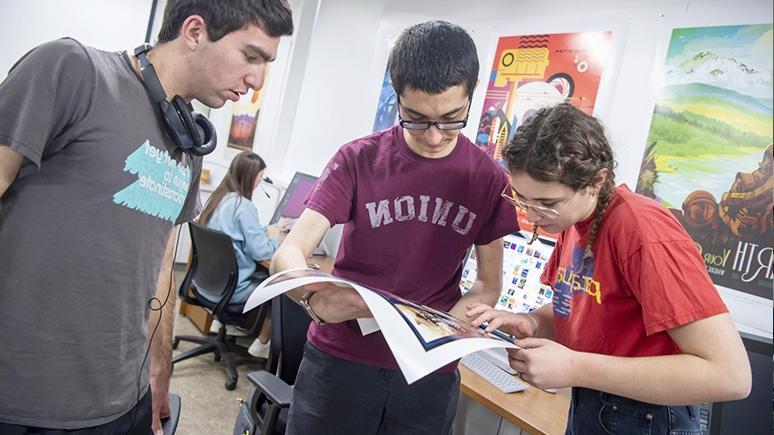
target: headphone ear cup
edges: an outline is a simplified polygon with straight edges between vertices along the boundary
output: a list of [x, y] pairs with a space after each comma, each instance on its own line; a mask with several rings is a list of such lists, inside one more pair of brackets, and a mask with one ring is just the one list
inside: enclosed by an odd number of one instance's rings
[[195, 121], [194, 121], [192, 113], [185, 102], [181, 97], [177, 95], [173, 97], [172, 102], [179, 116], [182, 121], [186, 131], [191, 139], [192, 144], [192, 148], [200, 147], [204, 140], [202, 132]]
[[197, 131], [201, 132], [202, 136], [202, 142], [191, 149], [191, 153], [198, 156], [203, 156], [209, 154], [215, 150], [217, 143], [217, 136], [215, 128], [209, 120], [203, 115], [201, 113], [193, 112], [192, 117], [195, 123]]

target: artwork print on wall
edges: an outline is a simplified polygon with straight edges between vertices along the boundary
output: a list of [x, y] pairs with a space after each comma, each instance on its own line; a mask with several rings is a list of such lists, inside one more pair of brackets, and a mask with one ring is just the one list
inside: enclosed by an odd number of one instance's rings
[[[475, 139], [476, 144], [504, 166], [502, 153], [505, 146], [512, 138], [517, 128], [541, 107], [551, 106], [563, 102], [567, 102], [589, 114], [593, 113], [600, 81], [609, 50], [612, 31], [590, 32], [509, 36], [499, 38], [488, 83], [481, 116]], [[525, 213], [519, 211], [518, 216], [521, 227], [526, 230], [531, 228]], [[537, 230], [540, 235], [556, 236]]]
[[238, 101], [233, 104], [232, 116], [227, 143], [229, 147], [245, 150], [251, 150], [253, 146], [257, 124], [263, 97], [263, 91], [250, 89], [247, 94], [243, 95]]
[[774, 176], [772, 170], [772, 24], [762, 24], [674, 29], [668, 49], [661, 88], [657, 98], [637, 185], [637, 192], [655, 199], [670, 209], [697, 243], [710, 276], [715, 284], [772, 300], [772, 241], [774, 237], [772, 218]]
[[398, 115], [397, 97], [391, 83], [389, 64], [386, 68], [382, 84], [372, 131], [379, 131], [391, 127], [397, 123]]

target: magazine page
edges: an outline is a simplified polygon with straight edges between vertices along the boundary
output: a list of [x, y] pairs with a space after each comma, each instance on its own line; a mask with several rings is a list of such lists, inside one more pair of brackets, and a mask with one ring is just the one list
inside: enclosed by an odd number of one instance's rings
[[362, 333], [367, 334], [380, 329], [398, 364], [406, 380], [410, 384], [432, 372], [468, 354], [487, 348], [503, 347], [518, 348], [507, 339], [488, 333], [446, 313], [423, 306], [380, 290], [370, 288], [311, 269], [292, 269], [273, 276], [267, 279], [256, 288], [246, 302], [244, 311], [247, 311], [289, 290], [312, 283], [328, 282], [339, 286], [352, 288], [360, 294], [374, 316], [373, 321], [369, 319], [358, 319]]

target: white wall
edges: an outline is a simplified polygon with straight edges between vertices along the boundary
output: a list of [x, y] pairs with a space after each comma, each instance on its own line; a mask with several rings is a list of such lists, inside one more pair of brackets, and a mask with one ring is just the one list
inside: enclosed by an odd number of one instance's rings
[[370, 65], [374, 56], [374, 47], [378, 47], [377, 32], [382, 16], [383, 0], [358, 1], [354, 0], [321, 0], [319, 6], [308, 47], [308, 58], [303, 66], [304, 76], [294, 117], [283, 125], [290, 133], [287, 144], [278, 141], [275, 145], [284, 152], [273, 153], [273, 160], [281, 165], [281, 179], [289, 180], [295, 171], [319, 175], [328, 159], [339, 146], [350, 140], [370, 132], [381, 79], [374, 81]]
[[[600, 84], [595, 113], [606, 125], [618, 160], [617, 179], [635, 187], [668, 46], [673, 28], [771, 22], [772, 0], [711, 1], [637, 0], [594, 0], [583, 2], [583, 9], [572, 0], [534, 1], [489, 0], [475, 3], [464, 0], [378, 0], [365, 2], [356, 0], [313, 0], [319, 6], [314, 26], [300, 30], [312, 35], [295, 37], [309, 39], [303, 64], [294, 58], [290, 67], [296, 74], [304, 74], [295, 113], [284, 113], [280, 120], [282, 134], [274, 137], [273, 143], [259, 145], [270, 158], [276, 177], [287, 182], [296, 170], [318, 175], [327, 161], [342, 144], [371, 132], [379, 91], [391, 44], [405, 27], [425, 20], [444, 19], [459, 24], [470, 32], [478, 47], [481, 66], [479, 87], [473, 99], [472, 120], [481, 113], [487, 80], [498, 37], [506, 35], [612, 30], [611, 52]], [[749, 332], [772, 336], [772, 301], [719, 288], [740, 328]], [[464, 131], [470, 138], [478, 126], [473, 121]]]
[[6, 76], [9, 69], [23, 54], [41, 43], [66, 36], [71, 36], [85, 44], [109, 51], [116, 50], [132, 49], [144, 41], [151, 9], [152, 0], [71, 0], [67, 1], [55, 0], [3, 0], [0, 4], [0, 15], [4, 21], [0, 29], [0, 68], [0, 80]]
[[[471, 33], [478, 47], [481, 65], [480, 84], [473, 101], [474, 120], [481, 112], [485, 87], [498, 37], [508, 35], [605, 30], [613, 30], [611, 53], [600, 85], [595, 114], [604, 121], [614, 145], [619, 165], [618, 180], [633, 186], [636, 181], [663, 65], [672, 29], [682, 27], [771, 22], [772, 0], [709, 1], [639, 0], [598, 0], [583, 2], [583, 11], [571, 0], [516, 2], [508, 0], [488, 0], [472, 6], [468, 0], [393, 0], [387, 1], [325, 0], [321, 3], [312, 36], [298, 110], [289, 124], [291, 135], [288, 141], [277, 141], [271, 152], [283, 158], [281, 178], [288, 180], [296, 169], [318, 175], [328, 158], [344, 143], [370, 132], [381, 82], [391, 44], [407, 25], [431, 19], [445, 19], [463, 26]], [[477, 127], [473, 121], [464, 131], [470, 137]]]

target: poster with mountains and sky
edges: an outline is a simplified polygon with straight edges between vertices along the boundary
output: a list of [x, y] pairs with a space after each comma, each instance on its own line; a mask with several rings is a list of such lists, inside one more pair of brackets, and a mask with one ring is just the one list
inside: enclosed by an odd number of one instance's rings
[[772, 217], [774, 176], [772, 172], [772, 24], [674, 29], [669, 45], [661, 89], [658, 95], [637, 185], [637, 192], [656, 199], [671, 210], [696, 241], [711, 277], [716, 284], [771, 300], [774, 275], [772, 268], [772, 244], [774, 240]]

